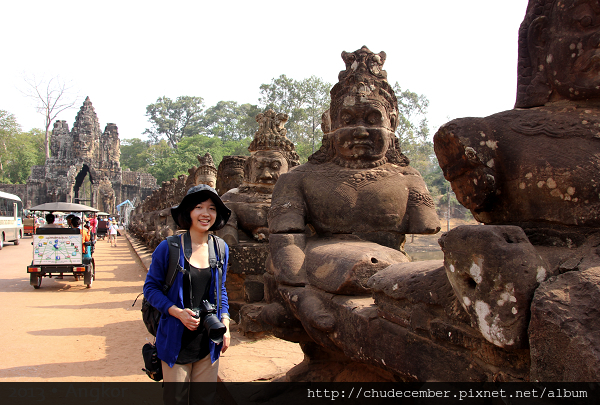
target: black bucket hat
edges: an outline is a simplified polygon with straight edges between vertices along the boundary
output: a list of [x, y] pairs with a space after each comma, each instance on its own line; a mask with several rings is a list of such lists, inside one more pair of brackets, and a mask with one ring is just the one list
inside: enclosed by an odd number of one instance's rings
[[180, 226], [178, 218], [182, 211], [182, 210], [192, 206], [194, 203], [198, 203], [204, 201], [208, 198], [212, 200], [216, 207], [217, 211], [217, 217], [214, 224], [209, 230], [213, 231], [218, 230], [225, 226], [231, 215], [231, 210], [224, 204], [215, 190], [211, 187], [204, 184], [200, 184], [189, 189], [179, 205], [171, 208], [171, 214], [176, 224]]

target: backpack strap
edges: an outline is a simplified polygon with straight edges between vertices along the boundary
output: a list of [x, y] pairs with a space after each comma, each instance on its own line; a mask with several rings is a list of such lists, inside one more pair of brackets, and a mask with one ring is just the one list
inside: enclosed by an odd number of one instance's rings
[[216, 297], [217, 303], [219, 310], [222, 308], [221, 297], [221, 292], [220, 283], [222, 279], [223, 270], [224, 262], [224, 254], [222, 254], [225, 250], [224, 240], [217, 236], [211, 234], [209, 237], [212, 238], [212, 243], [208, 243], [209, 253], [209, 262], [211, 269], [217, 269], [217, 280], [215, 280], [214, 296]]
[[165, 284], [163, 287], [163, 292], [166, 294], [172, 285], [175, 279], [176, 274], [182, 269], [179, 263], [180, 251], [180, 239], [178, 235], [173, 235], [166, 238], [169, 249], [169, 255], [168, 270], [167, 275], [165, 279]]

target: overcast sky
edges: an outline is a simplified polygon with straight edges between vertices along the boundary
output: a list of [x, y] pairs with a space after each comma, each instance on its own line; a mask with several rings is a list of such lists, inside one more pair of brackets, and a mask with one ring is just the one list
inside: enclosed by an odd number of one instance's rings
[[207, 108], [221, 100], [258, 104], [260, 86], [283, 74], [298, 80], [315, 75], [335, 85], [338, 73], [346, 68], [340, 56], [342, 51], [352, 52], [365, 45], [373, 52], [386, 51], [387, 60], [384, 66], [390, 83], [426, 96], [430, 102], [428, 117], [432, 132], [449, 119], [471, 116], [484, 116], [513, 108], [516, 91], [517, 34], [527, 6], [527, 0], [470, 0], [312, 1], [192, 1], [184, 0], [160, 1], [104, 0], [99, 2], [31, 0], [3, 2], [1, 12], [0, 108], [14, 114], [24, 130], [44, 127], [44, 117], [36, 112], [34, 101], [21, 94], [28, 89], [23, 77], [49, 78], [57, 76], [70, 83], [81, 98], [77, 108], [62, 112], [58, 119], [66, 120], [71, 128], [83, 99], [89, 95], [103, 129], [109, 123], [117, 123], [121, 139], [139, 137], [149, 125], [144, 109], [159, 97], [201, 96]]

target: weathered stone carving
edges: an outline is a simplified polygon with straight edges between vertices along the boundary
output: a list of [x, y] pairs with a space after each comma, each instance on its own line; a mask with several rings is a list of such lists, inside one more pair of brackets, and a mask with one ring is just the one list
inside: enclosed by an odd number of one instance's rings
[[247, 158], [247, 156], [224, 156], [218, 168], [217, 174], [216, 189], [220, 196], [232, 189], [242, 186], [244, 177], [244, 170]]
[[534, 292], [540, 282], [546, 279], [549, 265], [539, 254], [531, 244], [521, 228], [514, 226], [462, 226], [442, 235], [439, 242], [445, 253], [445, 262], [448, 278], [463, 307], [471, 317], [471, 325], [479, 330], [486, 339], [497, 346], [505, 348], [528, 348], [527, 329], [530, 317], [530, 307]]
[[[208, 152], [203, 156], [198, 155], [197, 158], [199, 162], [199, 166], [188, 169], [189, 175], [185, 187], [184, 193], [181, 197], [185, 196], [185, 192], [190, 188], [196, 185], [205, 184], [214, 188], [216, 183], [217, 173], [217, 169], [214, 164], [212, 156]], [[181, 199], [177, 200], [181, 202]]]
[[283, 127], [288, 118], [287, 114], [281, 113], [277, 114], [270, 109], [264, 113], [258, 114], [256, 119], [259, 124], [259, 128], [248, 149], [252, 155], [247, 159], [244, 170], [244, 180], [241, 187], [230, 190], [222, 195], [222, 199], [233, 212], [227, 224], [219, 233], [231, 246], [236, 245], [240, 240], [245, 241], [255, 240], [259, 242], [268, 241], [268, 230], [267, 215], [271, 202], [271, 194], [274, 186], [280, 176], [299, 164], [299, 158], [294, 149], [294, 145], [286, 136], [287, 130]]
[[240, 165], [244, 161], [242, 185], [230, 189], [222, 195], [222, 200], [232, 210], [232, 214], [226, 226], [217, 232], [230, 245], [230, 256], [228, 272], [228, 291], [231, 291], [230, 300], [230, 310], [233, 316], [242, 315], [236, 318], [241, 321], [241, 327], [245, 333], [264, 332], [252, 319], [244, 318], [244, 314], [258, 314], [258, 310], [243, 309], [248, 303], [261, 302], [264, 297], [263, 276], [268, 255], [268, 213], [271, 203], [272, 190], [281, 175], [299, 164], [299, 158], [292, 143], [286, 136], [287, 131], [284, 127], [289, 115], [269, 110], [256, 116], [259, 127], [248, 149], [252, 155], [248, 158], [233, 156], [228, 158], [226, 171], [221, 174], [229, 176], [219, 186], [223, 188], [231, 187], [239, 178]]
[[104, 211], [108, 213], [114, 212], [115, 200], [115, 194], [111, 183], [107, 176], [104, 176], [99, 183], [98, 189], [100, 197], [101, 205], [99, 206], [100, 210]]
[[[410, 369], [418, 366], [405, 364], [396, 351], [397, 347], [389, 331], [395, 328], [394, 323], [378, 318], [378, 310], [371, 294], [373, 286], [372, 276], [409, 261], [403, 250], [406, 233], [437, 233], [440, 228], [432, 199], [420, 174], [409, 166], [409, 161], [401, 152], [395, 132], [398, 122], [398, 106], [396, 97], [382, 69], [386, 56], [384, 52], [376, 54], [364, 47], [353, 53], [341, 53], [347, 69], [339, 74], [339, 81], [331, 91], [331, 108], [323, 117], [324, 138], [321, 149], [310, 157], [308, 162], [281, 176], [275, 187], [269, 217], [270, 253], [265, 280], [268, 305], [262, 312], [262, 319], [273, 326], [274, 334], [289, 340], [306, 342], [303, 347], [308, 359], [313, 359], [315, 349], [319, 354], [319, 363], [328, 369], [328, 377], [321, 375], [322, 380], [343, 378], [343, 369], [354, 361], [371, 364], [363, 368], [370, 374], [361, 376], [363, 380], [389, 378], [419, 379], [410, 375]], [[306, 378], [308, 372], [295, 370], [287, 378], [298, 373]], [[320, 367], [309, 360], [302, 368]], [[428, 377], [438, 378], [441, 374], [424, 374]], [[390, 292], [399, 287], [389, 285]], [[451, 287], [445, 278], [448, 292]]]
[[600, 16], [600, 12], [595, 1], [530, 0], [519, 34], [518, 88], [515, 109], [498, 113], [484, 118], [466, 118], [454, 120], [441, 127], [434, 137], [435, 151], [446, 178], [450, 181], [458, 199], [484, 226], [462, 227], [445, 234], [440, 241], [445, 254], [445, 267], [459, 300], [471, 316], [471, 321], [491, 343], [497, 346], [529, 348], [532, 380], [555, 381], [588, 381], [600, 373], [600, 357], [594, 347], [599, 332], [596, 300], [600, 291], [596, 274], [600, 264], [596, 247], [600, 238], [600, 163], [597, 157], [600, 151], [600, 71], [598, 43], [600, 28], [595, 22]]

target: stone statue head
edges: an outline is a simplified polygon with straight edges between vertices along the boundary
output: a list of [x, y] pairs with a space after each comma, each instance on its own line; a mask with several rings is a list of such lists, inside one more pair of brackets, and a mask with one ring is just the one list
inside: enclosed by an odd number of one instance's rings
[[217, 169], [214, 164], [213, 159], [209, 152], [206, 152], [204, 156], [198, 155], [197, 158], [199, 162], [199, 166], [196, 172], [196, 185], [203, 184], [209, 185], [209, 186], [214, 188], [216, 183]]
[[204, 184], [214, 188], [216, 183], [217, 175], [217, 168], [215, 167], [213, 159], [209, 152], [206, 152], [204, 156], [197, 155], [197, 159], [199, 163], [198, 167], [194, 166], [188, 170], [189, 175], [186, 181], [183, 195], [188, 189], [197, 185]]
[[243, 184], [244, 176], [244, 169], [248, 156], [224, 156], [218, 168], [217, 175], [217, 185], [216, 189], [219, 195], [222, 195], [231, 189], [239, 187]]
[[408, 165], [408, 159], [401, 153], [398, 140], [395, 133], [398, 123], [398, 105], [395, 93], [387, 81], [387, 74], [382, 68], [386, 58], [385, 52], [374, 54], [365, 46], [352, 53], [342, 52], [342, 58], [346, 65], [346, 70], [339, 73], [339, 81], [331, 90], [331, 109], [323, 115], [322, 127], [324, 135], [321, 149], [308, 159], [313, 163], [321, 163], [332, 161], [341, 166], [348, 167], [375, 167], [388, 162], [404, 165]]
[[282, 113], [276, 114], [271, 108], [264, 113], [257, 114], [256, 120], [259, 122], [259, 128], [255, 136], [248, 149], [252, 155], [247, 159], [244, 171], [245, 182], [249, 185], [254, 185], [273, 186], [276, 182], [280, 175], [288, 171], [293, 167], [299, 165], [299, 157], [292, 142], [286, 136], [287, 131], [284, 126], [288, 119], [288, 115]]
[[585, 0], [530, 0], [525, 17], [519, 29], [519, 51], [517, 99], [515, 104], [516, 108], [539, 106], [552, 101], [594, 99], [600, 97], [600, 50], [598, 46], [600, 39], [600, 7], [597, 1]]

